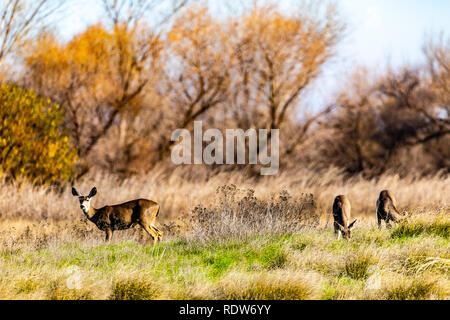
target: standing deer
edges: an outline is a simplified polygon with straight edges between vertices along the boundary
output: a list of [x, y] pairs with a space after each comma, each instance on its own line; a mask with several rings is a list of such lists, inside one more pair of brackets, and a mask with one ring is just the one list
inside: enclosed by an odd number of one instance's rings
[[350, 202], [347, 197], [348, 196], [342, 195], [338, 195], [335, 199], [333, 205], [334, 230], [334, 231], [338, 236], [338, 241], [342, 233], [343, 238], [347, 240], [351, 238], [351, 230], [352, 229], [357, 220], [356, 218], [351, 224], [348, 224], [351, 218], [351, 206]]
[[378, 223], [378, 227], [381, 228], [381, 221], [384, 220], [387, 228], [391, 228], [390, 220], [395, 222], [403, 218], [397, 209], [397, 203], [395, 198], [392, 193], [388, 190], [382, 190], [376, 202], [376, 214]]
[[80, 203], [80, 207], [87, 219], [94, 223], [98, 228], [106, 233], [106, 241], [111, 241], [114, 230], [122, 230], [131, 228], [138, 224], [151, 236], [155, 243], [162, 238], [163, 232], [158, 229], [155, 225], [155, 221], [160, 209], [159, 205], [153, 201], [145, 199], [138, 199], [125, 202], [120, 204], [102, 207], [97, 209], [92, 206], [90, 202], [92, 197], [96, 195], [97, 191], [96, 186], [92, 188], [88, 196], [80, 196], [76, 189], [72, 187], [72, 194], [78, 198]]

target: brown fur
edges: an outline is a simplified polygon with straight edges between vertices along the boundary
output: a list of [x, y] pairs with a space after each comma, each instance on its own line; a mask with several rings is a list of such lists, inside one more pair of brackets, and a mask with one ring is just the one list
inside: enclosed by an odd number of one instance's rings
[[335, 199], [333, 205], [334, 230], [335, 234], [341, 233], [344, 238], [347, 239], [351, 238], [351, 232], [350, 230], [354, 225], [357, 220], [354, 220], [350, 225], [349, 222], [351, 219], [351, 205], [349, 200], [347, 196], [343, 195], [338, 195]]
[[86, 217], [97, 226], [101, 230], [106, 232], [106, 242], [112, 239], [113, 232], [116, 230], [122, 230], [131, 228], [138, 224], [152, 237], [155, 243], [162, 238], [163, 232], [158, 229], [155, 225], [156, 218], [159, 212], [160, 207], [157, 203], [151, 200], [143, 199], [138, 199], [129, 201], [116, 205], [106, 206], [96, 209], [91, 204], [87, 213], [83, 208], [83, 203], [90, 200], [96, 193], [95, 186], [88, 196], [80, 196], [74, 187], [72, 190], [73, 195], [79, 197], [80, 205]]
[[388, 228], [392, 227], [391, 226], [390, 222], [393, 221], [395, 222], [403, 218], [397, 209], [397, 203], [395, 198], [392, 193], [388, 190], [382, 190], [376, 202], [376, 212], [378, 224], [379, 228], [381, 228], [381, 221], [384, 220]]

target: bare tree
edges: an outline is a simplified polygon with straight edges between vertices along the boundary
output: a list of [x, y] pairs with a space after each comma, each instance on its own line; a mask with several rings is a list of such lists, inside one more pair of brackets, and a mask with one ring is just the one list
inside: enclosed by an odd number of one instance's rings
[[46, 20], [60, 8], [62, 7], [63, 1], [45, 0], [5, 0], [0, 3], [0, 64], [8, 55], [12, 53], [26, 41], [32, 33], [42, 27]]
[[413, 165], [415, 170], [427, 173], [450, 169], [448, 144], [450, 140], [450, 124], [449, 115], [450, 111], [449, 88], [450, 42], [443, 41], [441, 37], [440, 41], [430, 41], [425, 47], [426, 65], [406, 66], [398, 70], [388, 69], [384, 75], [376, 77], [368, 73], [356, 72], [336, 100], [337, 110], [320, 129], [316, 131], [315, 146], [320, 154], [319, 158], [327, 160], [351, 174], [360, 173], [370, 177], [378, 175], [389, 169], [395, 169], [397, 173], [410, 171]]
[[[109, 21], [114, 25], [125, 25], [131, 28], [135, 28], [143, 19], [147, 14], [152, 13], [152, 20], [156, 21], [155, 25], [152, 25], [153, 28], [163, 25], [167, 22], [182, 8], [190, 1], [188, 0], [172, 0], [168, 1], [158, 0], [102, 0], [103, 7]], [[164, 10], [162, 8], [163, 3], [168, 8]]]

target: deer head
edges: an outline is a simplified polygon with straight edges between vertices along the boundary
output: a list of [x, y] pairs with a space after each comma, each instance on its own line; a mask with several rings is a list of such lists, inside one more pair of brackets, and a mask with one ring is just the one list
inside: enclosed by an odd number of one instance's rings
[[354, 226], [357, 220], [356, 218], [351, 224], [346, 227], [343, 226], [337, 222], [334, 223], [339, 227], [339, 228], [344, 239], [350, 239], [352, 235], [351, 234], [351, 230]]
[[89, 214], [91, 206], [90, 203], [92, 197], [96, 195], [97, 191], [96, 187], [93, 187], [90, 192], [88, 196], [81, 196], [78, 192], [73, 186], [72, 189], [72, 195], [78, 197], [80, 203], [80, 207], [83, 212], [86, 216], [88, 218], [90, 218]]

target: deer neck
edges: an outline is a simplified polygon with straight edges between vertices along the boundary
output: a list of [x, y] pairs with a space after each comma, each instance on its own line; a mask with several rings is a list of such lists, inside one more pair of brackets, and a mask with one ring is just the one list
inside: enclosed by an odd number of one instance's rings
[[95, 217], [97, 210], [98, 209], [96, 209], [91, 205], [89, 205], [88, 213], [83, 211], [87, 219], [93, 222], [95, 222], [94, 219], [95, 221]]

